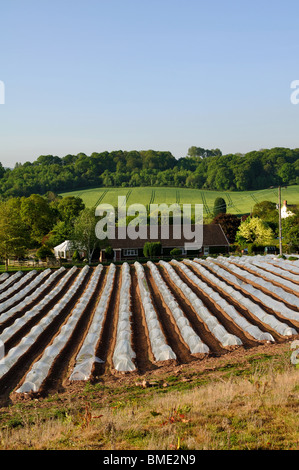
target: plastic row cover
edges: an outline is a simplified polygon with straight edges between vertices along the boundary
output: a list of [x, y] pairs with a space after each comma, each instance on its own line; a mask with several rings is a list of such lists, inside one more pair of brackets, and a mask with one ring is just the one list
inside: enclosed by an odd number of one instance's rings
[[16, 292], [20, 289], [21, 289], [24, 284], [32, 279], [37, 273], [36, 269], [31, 271], [29, 271], [26, 275], [22, 276], [20, 280], [12, 285], [12, 286], [0, 294], [0, 300], [1, 302], [4, 298], [5, 299]]
[[[249, 284], [242, 283], [240, 287], [247, 292], [252, 295], [259, 299], [263, 304], [269, 307], [274, 311], [288, 319], [292, 320], [299, 321], [299, 313], [289, 308], [281, 301], [275, 300], [275, 299]], [[236, 284], [239, 280], [234, 276], [226, 271], [222, 270], [218, 272], [223, 274], [220, 275], [225, 278]], [[231, 269], [231, 265], [223, 260], [219, 261], [219, 263], [217, 259], [218, 265], [226, 267]], [[242, 270], [234, 266], [234, 273], [242, 275]], [[214, 266], [215, 271], [218, 268]]]
[[103, 362], [100, 358], [96, 357], [96, 349], [100, 337], [105, 316], [109, 303], [114, 282], [116, 266], [111, 262], [103, 291], [94, 313], [93, 319], [90, 326], [81, 348], [76, 358], [76, 363], [70, 378], [71, 381], [83, 381], [89, 380], [95, 362]]
[[[201, 321], [203, 321], [210, 331], [218, 340], [224, 347], [236, 345], [241, 345], [242, 343], [241, 339], [234, 335], [229, 333], [224, 326], [220, 324], [217, 318], [210, 313], [203, 303], [187, 284], [180, 278], [172, 267], [172, 266], [168, 264], [168, 270], [169, 274], [172, 278], [178, 288], [188, 300], [197, 314]], [[182, 263], [178, 263], [176, 260], [172, 260], [172, 263], [179, 266], [183, 270], [187, 270], [186, 266]]]
[[[271, 334], [264, 332], [259, 328], [251, 323], [238, 312], [233, 305], [230, 304], [224, 299], [215, 291], [202, 281], [189, 269], [181, 263], [180, 266], [184, 272], [193, 282], [197, 284], [199, 288], [203, 290], [209, 297], [213, 299], [222, 310], [243, 330], [251, 335], [255, 339], [261, 341], [265, 340], [274, 342], [274, 339]], [[191, 264], [190, 260], [185, 260], [185, 264]]]
[[[250, 264], [252, 264], [257, 267], [266, 270], [271, 270], [271, 272], [280, 276], [287, 278], [287, 282], [291, 283], [291, 281], [299, 281], [299, 277], [297, 272], [297, 274], [290, 272], [288, 272], [280, 267], [273, 264], [271, 264], [267, 261], [261, 260], [254, 257], [251, 261], [250, 259]], [[299, 291], [299, 286], [295, 285], [295, 289], [298, 293]], [[281, 277], [278, 277], [278, 281], [280, 281]], [[284, 284], [283, 282], [284, 285], [289, 286], [289, 284]]]
[[152, 351], [156, 361], [162, 361], [172, 359], [176, 359], [176, 355], [170, 346], [166, 342], [165, 337], [161, 329], [154, 306], [153, 306], [143, 266], [140, 263], [136, 262], [134, 264], [138, 280], [138, 284], [142, 303], [147, 325]]
[[130, 291], [131, 281], [130, 268], [128, 263], [123, 263], [122, 268], [121, 289], [119, 303], [119, 316], [118, 320], [116, 344], [113, 356], [113, 361], [115, 369], [123, 372], [134, 371], [136, 368], [132, 360], [136, 357], [136, 355], [131, 346], [131, 325], [130, 321], [131, 311], [131, 298]]
[[[21, 341], [18, 345], [11, 349], [5, 358], [2, 365], [0, 365], [0, 377], [2, 377], [18, 360], [28, 349], [38, 337], [50, 324], [59, 314], [61, 310], [66, 304], [66, 297], [69, 300], [68, 292], [46, 316], [42, 318], [38, 325], [34, 326], [26, 336]], [[27, 312], [23, 317], [19, 318], [10, 326], [3, 331], [0, 337], [0, 341], [4, 344], [10, 338], [29, 321], [41, 311], [64, 286], [65, 284], [77, 268], [74, 266], [58, 284], [54, 290], [48, 295], [36, 306]], [[75, 290], [77, 278], [71, 289]]]
[[[253, 282], [258, 284], [263, 287], [269, 292], [274, 294], [284, 301], [298, 308], [299, 306], [299, 298], [292, 294], [287, 292], [282, 288], [274, 285], [269, 281], [267, 281], [261, 278], [257, 278], [254, 274], [250, 273], [244, 269], [242, 269], [242, 264], [238, 265], [234, 259], [234, 263], [230, 263], [230, 270], [240, 275], [247, 281]], [[223, 260], [220, 256], [216, 261], [220, 260], [223, 261]], [[210, 262], [207, 258], [206, 262]]]
[[[258, 275], [265, 277], [270, 282], [272, 281], [278, 283], [283, 287], [283, 286], [296, 292], [299, 293], [299, 286], [295, 284], [291, 281], [289, 281], [269, 272], [264, 270], [257, 266], [256, 267], [256, 263], [250, 262], [246, 260], [239, 260], [241, 259], [233, 261], [237, 264], [237, 265], [245, 268], [245, 270], [247, 266], [251, 271], [253, 271]], [[299, 307], [299, 300], [297, 297], [298, 303], [297, 307], [298, 305]]]
[[23, 276], [23, 272], [21, 271], [17, 271], [15, 274], [11, 275], [9, 275], [5, 281], [0, 285], [0, 289], [2, 293], [2, 294], [6, 292], [2, 292], [8, 286], [14, 282], [16, 281]]
[[[256, 255], [254, 256], [250, 256], [251, 260], [247, 260], [250, 262], [256, 262], [254, 261], [270, 264], [268, 265], [274, 266], [280, 269], [284, 274], [288, 275], [288, 273], [295, 274], [299, 275], [299, 267], [298, 260], [296, 261], [289, 261], [288, 259], [278, 258], [274, 255]], [[233, 259], [235, 257], [229, 257], [229, 259]]]
[[[168, 307], [172, 314], [180, 332], [183, 339], [188, 346], [190, 350], [191, 354], [200, 353], [205, 354], [209, 353], [209, 349], [207, 345], [203, 343], [199, 336], [195, 333], [188, 320], [179, 306], [177, 302], [164, 281], [159, 272], [157, 268], [151, 261], [147, 263], [151, 270], [153, 277], [158, 288], [162, 296], [164, 301]], [[160, 263], [167, 271], [172, 269], [168, 264], [161, 260]]]
[[[29, 297], [27, 297], [28, 292], [29, 292], [33, 289], [35, 289], [34, 293], [35, 295], [37, 291], [36, 287], [50, 272], [51, 274], [51, 269], [47, 269], [41, 273], [31, 282], [19, 292], [17, 292], [8, 299], [4, 301], [0, 304], [0, 313], [4, 311], [10, 307], [12, 305], [17, 302], [21, 301], [26, 297], [26, 302]], [[22, 302], [22, 308], [24, 307], [24, 303]], [[46, 281], [44, 285], [47, 285]], [[25, 279], [26, 275], [25, 277], [22, 279]]]
[[[98, 265], [93, 274], [88, 284], [87, 288], [83, 293], [68, 319], [61, 329], [58, 335], [54, 339], [54, 340], [45, 350], [42, 356], [32, 367], [27, 375], [23, 384], [17, 391], [19, 393], [27, 393], [31, 391], [37, 392], [46, 378], [55, 360], [64, 348], [74, 332], [75, 328], [83, 314], [95, 291], [102, 269], [102, 265]], [[78, 286], [82, 284], [85, 276], [85, 272], [81, 278]], [[88, 267], [85, 266], [82, 271], [87, 271]]]
[[2, 273], [0, 276], [0, 283], [4, 282], [9, 277], [9, 273], [5, 272], [6, 273]]
[[[25, 312], [23, 316], [15, 320], [13, 324], [9, 327], [5, 328], [0, 336], [0, 340], [4, 342], [8, 340], [11, 337], [24, 325], [36, 315], [51, 301], [53, 297], [59, 293], [59, 292], [64, 286], [73, 272], [69, 271], [67, 275], [60, 281], [56, 287], [37, 304], [29, 310]], [[26, 305], [27, 301], [31, 302], [35, 298], [35, 293], [34, 293], [22, 302], [21, 306], [19, 305], [11, 308], [1, 315], [0, 320], [0, 324], [2, 324], [16, 313]], [[51, 276], [57, 277], [59, 273], [58, 271]], [[65, 267], [60, 269], [65, 270]], [[39, 291], [40, 294], [42, 291]]]
[[[221, 281], [209, 271], [205, 268], [204, 269], [205, 262], [196, 258], [197, 263], [193, 264], [200, 272], [203, 276], [220, 286], [222, 290], [229, 294], [233, 298], [247, 309], [256, 317], [265, 324], [269, 325], [273, 329], [283, 336], [288, 336], [296, 334], [296, 330], [290, 327], [286, 324], [278, 320], [274, 316], [267, 313], [258, 305], [249, 299], [243, 296], [240, 292], [236, 290], [232, 287], [227, 285], [225, 282]], [[216, 272], [218, 272], [222, 268], [217, 267], [217, 265], [210, 263], [206, 260], [208, 266]], [[223, 270], [223, 276], [226, 276], [226, 271]], [[196, 264], [200, 262], [200, 267]], [[237, 279], [234, 284], [238, 284]]]
[[292, 262], [284, 262], [284, 260], [280, 259], [267, 259], [267, 263], [273, 266], [278, 267], [285, 273], [287, 274], [290, 273], [299, 275], [299, 268], [298, 264], [296, 265]]

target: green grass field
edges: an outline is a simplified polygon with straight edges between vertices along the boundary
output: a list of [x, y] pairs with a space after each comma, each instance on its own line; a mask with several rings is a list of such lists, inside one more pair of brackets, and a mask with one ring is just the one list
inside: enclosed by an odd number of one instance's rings
[[[203, 204], [204, 208], [204, 215], [208, 216], [212, 212], [215, 199], [220, 196], [225, 199], [227, 206], [227, 212], [238, 215], [250, 213], [256, 203], [266, 200], [278, 203], [278, 189], [268, 189], [257, 191], [231, 192], [222, 192], [203, 190], [179, 188], [157, 187], [139, 187], [137, 188], [98, 188], [61, 193], [62, 196], [77, 196], [81, 197], [87, 207], [95, 207], [101, 203], [110, 204], [117, 207], [118, 200], [118, 196], [126, 196], [127, 200], [127, 206], [136, 203], [147, 205], [155, 203], [163, 203], [170, 204], [174, 203], [187, 204]], [[282, 200], [286, 199], [289, 204], [299, 204], [299, 186], [295, 185], [287, 188], [282, 188]]]

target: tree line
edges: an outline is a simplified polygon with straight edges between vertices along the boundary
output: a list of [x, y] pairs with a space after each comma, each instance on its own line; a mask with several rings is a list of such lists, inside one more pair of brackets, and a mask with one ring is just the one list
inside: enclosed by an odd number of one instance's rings
[[260, 190], [271, 186], [299, 184], [299, 149], [280, 148], [264, 149], [243, 154], [231, 154], [223, 155], [219, 149], [211, 150], [198, 147], [190, 147], [187, 156], [177, 159], [169, 152], [149, 150], [145, 151], [117, 151], [97, 153], [93, 153], [89, 156], [83, 153], [61, 157], [50, 155], [41, 155], [34, 162], [17, 163], [14, 168], [4, 168], [0, 163], [0, 191], [2, 199], [35, 194], [45, 195], [49, 190], [57, 193], [93, 187], [129, 187], [152, 186], [181, 187], [222, 191]]

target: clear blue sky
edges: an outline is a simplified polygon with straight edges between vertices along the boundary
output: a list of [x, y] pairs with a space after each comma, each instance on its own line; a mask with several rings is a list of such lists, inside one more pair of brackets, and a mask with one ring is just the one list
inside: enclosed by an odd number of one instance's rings
[[185, 156], [192, 145], [208, 148], [219, 148], [225, 153], [245, 152], [256, 149], [282, 146], [294, 148], [299, 147], [299, 107], [290, 103], [290, 82], [299, 79], [299, 2], [294, 0], [211, 1], [193, 0], [9, 0], [0, 4], [0, 80], [5, 83], [5, 104], [0, 106], [0, 162], [5, 166], [12, 166], [17, 162], [33, 161], [41, 154], [63, 155], [117, 150], [150, 149], [171, 151], [175, 157]]

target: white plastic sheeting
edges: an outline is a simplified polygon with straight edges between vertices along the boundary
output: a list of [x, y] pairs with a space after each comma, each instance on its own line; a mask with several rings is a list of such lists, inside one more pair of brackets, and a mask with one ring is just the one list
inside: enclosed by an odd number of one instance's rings
[[[20, 292], [17, 292], [8, 299], [4, 301], [0, 304], [0, 313], [6, 310], [12, 305], [17, 302], [21, 302], [22, 300], [22, 309], [24, 306], [24, 297], [26, 297], [25, 301], [27, 302], [29, 298], [30, 297], [26, 295], [33, 289], [35, 289], [34, 296], [34, 298], [37, 291], [38, 289], [35, 287], [40, 283], [51, 273], [51, 269], [47, 269], [41, 273], [31, 282], [25, 287], [21, 289]], [[20, 286], [19, 286], [19, 290], [22, 287]]]
[[[240, 284], [240, 280], [230, 273], [220, 268], [220, 266], [223, 266], [233, 270], [237, 274], [242, 275], [242, 270], [221, 259], [221, 260], [216, 259], [217, 263], [212, 266], [216, 272], [216, 271], [224, 278], [235, 284], [238, 284], [244, 290], [255, 297], [259, 299], [260, 302], [269, 307], [275, 312], [282, 315], [287, 319], [294, 320], [299, 322], [299, 313], [289, 308], [281, 301], [276, 300], [251, 285], [244, 282], [245, 283]], [[219, 268], [216, 267], [219, 266]]]
[[136, 355], [131, 346], [131, 334], [132, 334], [130, 321], [131, 311], [131, 298], [130, 291], [131, 281], [130, 268], [128, 263], [123, 263], [122, 265], [120, 297], [119, 302], [119, 315], [117, 329], [116, 343], [113, 357], [113, 361], [115, 369], [123, 372], [134, 371], [136, 368], [132, 360], [136, 357]]
[[2, 297], [3, 293], [5, 296], [5, 292], [4, 289], [11, 284], [16, 281], [23, 276], [23, 272], [21, 271], [17, 271], [15, 274], [11, 275], [0, 285], [1, 295]]
[[22, 289], [22, 286], [36, 276], [37, 272], [36, 270], [32, 270], [22, 277], [19, 281], [15, 283], [9, 288], [0, 294], [0, 301], [1, 301], [12, 295], [13, 295], [21, 289]]
[[258, 305], [246, 297], [243, 296], [239, 291], [228, 285], [224, 282], [220, 280], [208, 270], [204, 267], [206, 263], [209, 267], [217, 272], [217, 265], [213, 264], [207, 260], [203, 261], [199, 259], [195, 259], [196, 262], [191, 262], [194, 267], [199, 270], [200, 274], [204, 277], [210, 280], [221, 288], [225, 292], [227, 293], [247, 309], [257, 318], [263, 323], [269, 325], [273, 330], [277, 331], [280, 335], [285, 336], [290, 336], [297, 333], [295, 329], [290, 327], [286, 324], [278, 320], [274, 316], [267, 313]]
[[[291, 273], [299, 275], [299, 266], [298, 261], [289, 261], [288, 259], [278, 258], [273, 255], [257, 255], [253, 257], [250, 257], [254, 260], [265, 262], [270, 265], [280, 268], [281, 272], [285, 272], [283, 273], [285, 274]], [[232, 259], [232, 257], [229, 258]]]
[[[209, 347], [203, 343], [199, 336], [194, 331], [185, 315], [179, 306], [177, 302], [166, 284], [160, 274], [157, 267], [150, 261], [147, 263], [150, 268], [157, 287], [160, 292], [174, 319], [177, 325], [183, 339], [188, 346], [190, 350], [191, 354], [201, 353], [205, 354], [209, 353]], [[167, 269], [169, 264], [161, 260], [159, 263]]]
[[[5, 329], [3, 331], [0, 337], [3, 342], [7, 341], [13, 334], [27, 322], [40, 312], [60, 291], [65, 285], [74, 272], [78, 268], [74, 267], [65, 275], [53, 290], [51, 290], [49, 294], [45, 296], [42, 300], [29, 310], [27, 310], [23, 316], [15, 320], [15, 321], [12, 325]], [[20, 310], [20, 304], [11, 308], [1, 315], [0, 320], [0, 324], [4, 323], [16, 313]], [[21, 309], [28, 303], [29, 303], [40, 294], [43, 290], [42, 285], [34, 293], [22, 302]], [[61, 271], [65, 271], [64, 266], [51, 275], [55, 278], [59, 275]], [[50, 282], [50, 279], [47, 279], [45, 283]]]
[[[262, 276], [266, 278], [267, 282], [271, 283], [271, 281], [278, 283], [282, 286], [281, 289], [281, 295], [283, 295], [283, 287], [287, 288], [295, 292], [299, 293], [299, 286], [290, 281], [289, 281], [278, 276], [277, 275], [264, 270], [257, 266], [253, 260], [248, 261], [249, 259], [234, 259], [234, 263], [241, 267], [250, 269], [252, 271], [257, 274], [257, 276]], [[295, 303], [298, 308], [299, 305], [299, 298], [294, 295], [289, 294]], [[260, 277], [256, 277], [256, 280], [259, 282], [261, 278]], [[288, 293], [284, 291], [285, 293], [284, 295]]]
[[[202, 281], [189, 269], [182, 263], [174, 261], [172, 262], [177, 265], [184, 271], [185, 275], [197, 285], [207, 295], [217, 303], [217, 304], [234, 322], [237, 325], [243, 330], [251, 335], [255, 339], [261, 341], [274, 341], [274, 339], [270, 333], [264, 332], [259, 328], [251, 323], [238, 312], [233, 305], [229, 304], [226, 300], [221, 297], [218, 292], [215, 291]], [[189, 264], [189, 260], [185, 260], [185, 264]]]
[[[252, 282], [257, 283], [271, 294], [271, 293], [277, 296], [282, 300], [299, 309], [299, 298], [292, 294], [285, 291], [284, 289], [274, 285], [272, 283], [254, 275], [254, 274], [250, 273], [242, 268], [242, 263], [239, 264], [235, 263], [235, 258], [230, 265], [230, 269], [237, 273], [246, 281], [243, 282]], [[224, 258], [220, 257], [215, 260], [209, 259], [207, 257], [206, 261], [207, 263], [219, 260], [223, 262]], [[237, 283], [241, 283], [240, 279]]]
[[[191, 304], [196, 313], [202, 322], [206, 325], [209, 330], [218, 340], [224, 347], [238, 345], [242, 344], [242, 340], [235, 335], [231, 334], [226, 330], [224, 326], [220, 324], [217, 318], [207, 309], [203, 303], [187, 284], [181, 279], [173, 268], [169, 263], [163, 265], [166, 267], [170, 276], [175, 283], [177, 287], [183, 294], [188, 300]], [[172, 263], [178, 265], [182, 270], [187, 269], [182, 263], [178, 263], [176, 260], [172, 260]], [[211, 292], [211, 297], [214, 292], [215, 291]]]
[[[27, 393], [31, 391], [37, 392], [46, 378], [55, 360], [69, 341], [75, 329], [87, 306], [95, 292], [96, 288], [102, 269], [102, 265], [98, 265], [95, 270], [86, 288], [72, 312], [67, 321], [62, 327], [58, 335], [54, 339], [52, 343], [45, 349], [41, 358], [36, 362], [34, 364], [26, 376], [23, 384], [17, 391], [17, 393]], [[77, 287], [82, 284], [89, 266], [85, 266], [83, 269], [83, 274], [79, 282]]]
[[76, 363], [74, 368], [70, 377], [70, 381], [84, 381], [89, 380], [95, 362], [104, 362], [96, 356], [96, 350], [101, 334], [104, 320], [109, 303], [114, 282], [116, 266], [111, 262], [108, 272], [102, 294], [95, 310], [94, 315], [87, 334], [80, 350], [76, 358]]
[[162, 361], [172, 359], [176, 359], [176, 355], [170, 346], [166, 342], [165, 337], [162, 331], [154, 306], [153, 306], [143, 266], [139, 262], [135, 262], [134, 264], [136, 271], [141, 299], [146, 320], [152, 351], [156, 361]]
[[[84, 267], [68, 291], [58, 303], [41, 320], [38, 324], [31, 329], [28, 333], [15, 347], [11, 349], [5, 357], [1, 366], [0, 364], [0, 379], [10, 369], [38, 338], [42, 333], [60, 313], [74, 295], [84, 280], [87, 273], [88, 267]], [[77, 269], [74, 265], [68, 272], [51, 293], [52, 295], [47, 296], [35, 307], [28, 312], [22, 317], [18, 319], [9, 327], [4, 330], [0, 336], [0, 340], [3, 344], [25, 324], [32, 318], [39, 313], [42, 308], [49, 303], [51, 299], [55, 296]]]
[[6, 273], [2, 273], [0, 276], [0, 283], [4, 282], [9, 277], [9, 273], [5, 272]]
[[289, 272], [274, 264], [270, 264], [268, 260], [260, 259], [263, 257], [251, 257], [248, 260], [248, 264], [251, 264], [257, 267], [262, 269], [261, 273], [264, 273], [264, 270], [267, 270], [268, 275], [270, 270], [274, 274], [278, 276], [277, 278], [277, 282], [281, 282], [281, 276], [288, 279], [286, 284], [283, 280], [283, 285], [292, 289], [299, 293], [299, 285], [291, 283], [292, 281], [299, 282], [299, 277], [297, 272], [297, 274]]

